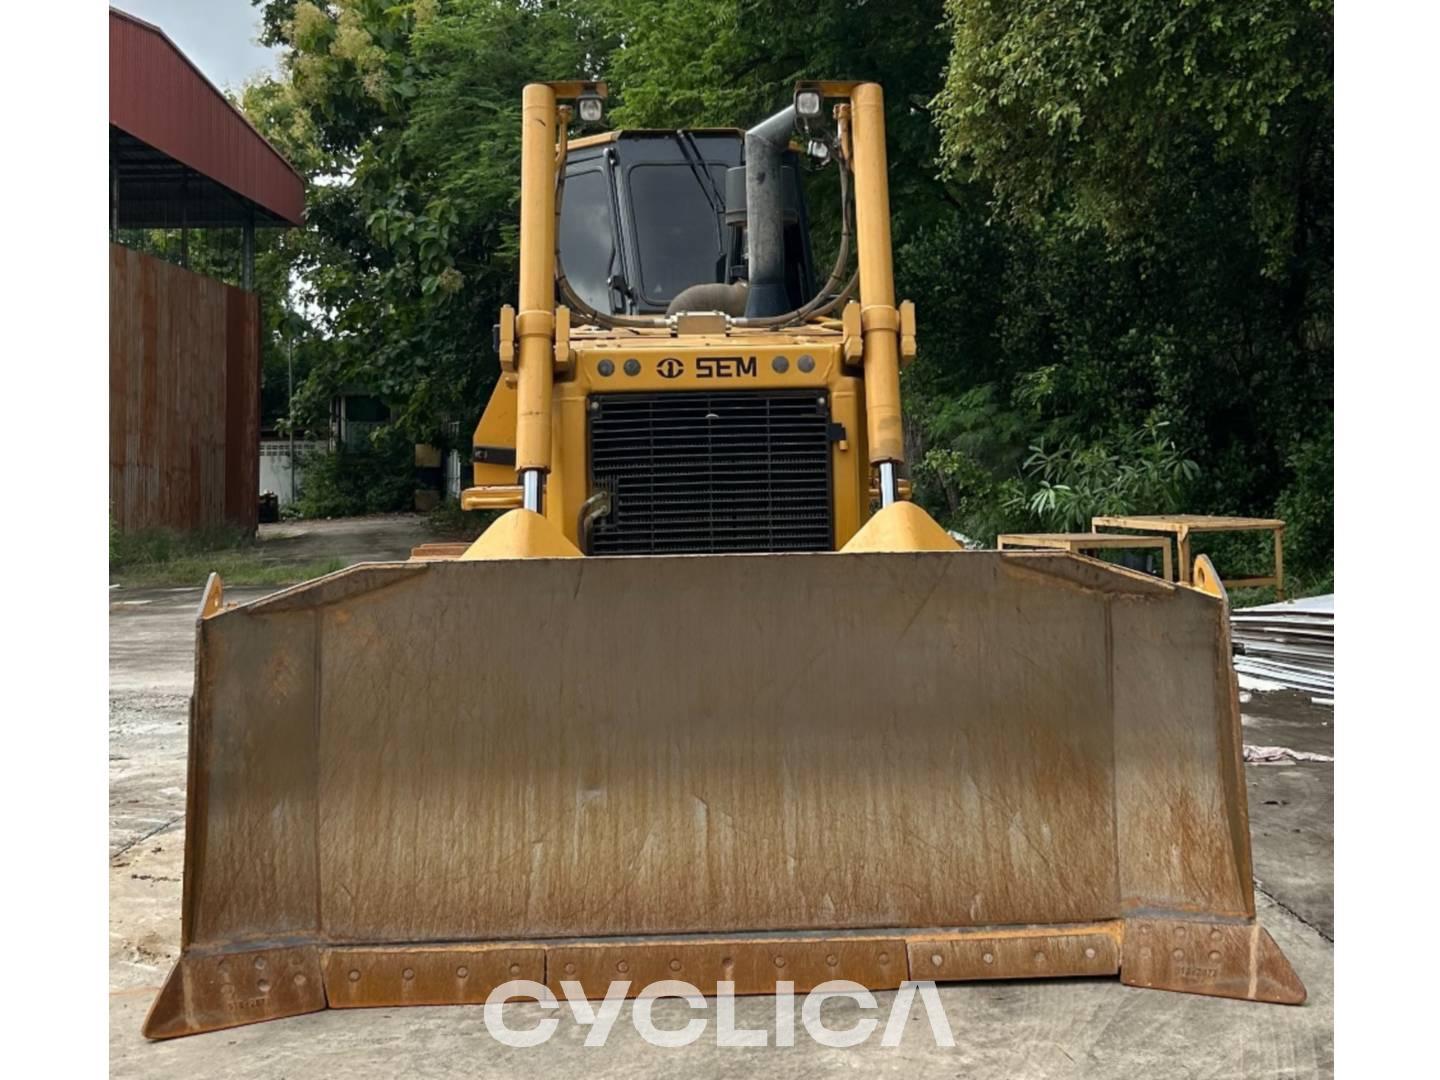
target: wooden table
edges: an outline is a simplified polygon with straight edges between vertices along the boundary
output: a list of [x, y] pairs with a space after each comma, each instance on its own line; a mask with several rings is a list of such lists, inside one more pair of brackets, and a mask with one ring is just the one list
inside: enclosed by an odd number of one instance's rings
[[1265, 530], [1273, 533], [1273, 571], [1271, 576], [1223, 580], [1227, 588], [1273, 586], [1278, 599], [1284, 598], [1283, 549], [1284, 520], [1276, 519], [1177, 514], [1173, 515], [1141, 515], [1097, 516], [1092, 519], [1092, 527], [1098, 530], [1103, 527], [1164, 532], [1175, 536], [1177, 545], [1179, 580], [1185, 584], [1192, 584], [1193, 562], [1191, 551], [1191, 535], [1196, 533]]
[[1006, 534], [998, 536], [997, 545], [1000, 550], [1019, 548], [1036, 548], [1067, 551], [1073, 553], [1093, 550], [1134, 548], [1159, 549], [1162, 557], [1162, 576], [1165, 581], [1174, 580], [1169, 537], [1161, 536], [1090, 532], [1086, 533], [1058, 533]]

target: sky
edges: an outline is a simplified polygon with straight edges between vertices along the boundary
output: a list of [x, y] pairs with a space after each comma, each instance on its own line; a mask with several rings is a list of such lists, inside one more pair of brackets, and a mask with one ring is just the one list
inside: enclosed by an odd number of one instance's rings
[[112, 6], [159, 26], [211, 81], [223, 89], [237, 89], [248, 79], [258, 74], [278, 70], [277, 52], [257, 44], [260, 26], [259, 11], [247, 0], [114, 0]]

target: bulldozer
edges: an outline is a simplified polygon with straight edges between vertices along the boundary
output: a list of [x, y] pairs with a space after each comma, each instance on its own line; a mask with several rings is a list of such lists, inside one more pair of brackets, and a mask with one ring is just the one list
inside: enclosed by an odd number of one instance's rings
[[[664, 979], [758, 995], [845, 979], [879, 991], [907, 983], [1116, 975], [1126, 985], [1298, 1005], [1306, 992], [1281, 950], [1256, 921], [1239, 709], [1224, 588], [1203, 554], [1183, 585], [1069, 552], [966, 550], [909, 497], [901, 410], [900, 371], [917, 355], [915, 308], [894, 295], [883, 90], [870, 82], [800, 82], [785, 108], [751, 128], [577, 133], [605, 115], [603, 82], [529, 84], [522, 102], [518, 305], [502, 309], [493, 341], [501, 372], [475, 433], [466, 508], [503, 511], [471, 545], [424, 545], [406, 562], [360, 564], [249, 603], [229, 604], [213, 574], [201, 600], [189, 734], [181, 954], [143, 1025], [156, 1040], [332, 1008], [478, 1003], [512, 979], [603, 997], [616, 979], [634, 993]], [[805, 191], [825, 169], [840, 203], [833, 264], [818, 282]]]

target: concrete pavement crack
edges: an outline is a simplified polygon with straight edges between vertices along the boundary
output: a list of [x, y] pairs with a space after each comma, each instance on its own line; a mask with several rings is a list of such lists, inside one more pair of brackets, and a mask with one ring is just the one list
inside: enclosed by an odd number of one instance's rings
[[1259, 880], [1254, 880], [1254, 890], [1265, 897], [1283, 911], [1316, 933], [1329, 944], [1334, 945], [1333, 937], [1314, 923], [1286, 904], [1264, 888]]
[[138, 845], [166, 830], [184, 819], [184, 813], [182, 812], [140, 836], [128, 842], [112, 853], [109, 859], [113, 860]]

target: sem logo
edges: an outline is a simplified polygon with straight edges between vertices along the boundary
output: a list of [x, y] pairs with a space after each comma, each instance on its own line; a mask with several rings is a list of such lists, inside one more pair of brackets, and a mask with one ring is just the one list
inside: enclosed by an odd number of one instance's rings
[[754, 377], [757, 371], [757, 357], [724, 356], [726, 357], [702, 357], [697, 359], [697, 377], [702, 378], [731, 378], [745, 376]]
[[681, 359], [674, 357], [666, 357], [659, 362], [657, 369], [660, 375], [667, 379], [673, 379], [684, 373], [684, 364]]

